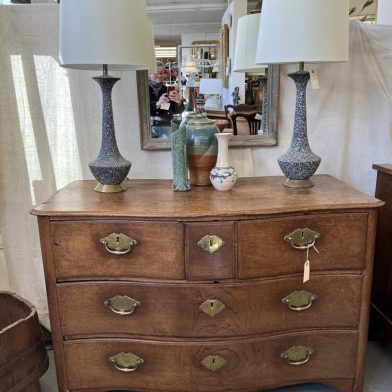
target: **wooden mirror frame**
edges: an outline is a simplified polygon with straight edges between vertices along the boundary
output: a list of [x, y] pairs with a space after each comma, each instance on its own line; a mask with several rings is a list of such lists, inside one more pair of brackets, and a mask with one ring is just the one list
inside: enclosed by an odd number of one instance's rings
[[[268, 72], [268, 83], [267, 81], [269, 95], [268, 110], [267, 131], [265, 135], [238, 135], [230, 139], [230, 147], [266, 147], [278, 145], [278, 126], [280, 78], [279, 69], [279, 65], [269, 65]], [[139, 107], [139, 118], [141, 138], [141, 148], [144, 150], [165, 150], [170, 149], [170, 139], [156, 139], [151, 137], [150, 112], [150, 108], [148, 88], [148, 71], [137, 71], [137, 92]]]

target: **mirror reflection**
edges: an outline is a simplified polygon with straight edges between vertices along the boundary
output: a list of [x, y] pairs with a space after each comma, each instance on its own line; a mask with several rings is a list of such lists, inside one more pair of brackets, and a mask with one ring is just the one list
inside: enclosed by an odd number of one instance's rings
[[[180, 11], [175, 7], [168, 6], [172, 12], [178, 13], [178, 18], [169, 26], [160, 13], [165, 7], [160, 7], [150, 0], [148, 10], [154, 26], [156, 49], [157, 70], [155, 73], [139, 72], [137, 77], [142, 146], [143, 149], [170, 149], [171, 121], [174, 115], [184, 117], [190, 112], [201, 113], [214, 121], [218, 127], [219, 131], [232, 132], [234, 136], [230, 142], [230, 146], [272, 146], [277, 144], [278, 101], [279, 95], [279, 65], [259, 65], [250, 69], [237, 66], [236, 52], [243, 58], [242, 52], [248, 48], [247, 39], [239, 39], [240, 44], [235, 48], [236, 37], [238, 33], [240, 16], [245, 11], [237, 9], [235, 4], [228, 6], [223, 0], [211, 21], [205, 25], [206, 10], [196, 9], [188, 10], [188, 6]], [[196, 14], [202, 28], [187, 25], [187, 18], [194, 20]], [[248, 11], [256, 7], [257, 1], [248, 2]], [[243, 72], [254, 72], [249, 75]]]
[[145, 71], [141, 71], [137, 74], [140, 119], [142, 125], [141, 136], [143, 149], [170, 149], [170, 144], [171, 120], [176, 113], [184, 116], [189, 112], [203, 113], [209, 118], [215, 121], [220, 131], [233, 132], [234, 136], [230, 142], [231, 146], [272, 146], [277, 144], [278, 101], [279, 97], [279, 66], [270, 64], [267, 75], [246, 75], [246, 80], [244, 98], [235, 87], [231, 94], [231, 102], [225, 105], [222, 104], [222, 95], [215, 92], [213, 84], [222, 84], [221, 79], [214, 77], [202, 78], [198, 72], [187, 73], [190, 67], [189, 62], [185, 68], [185, 72], [178, 72], [177, 64], [170, 63], [171, 68], [168, 69], [168, 64], [158, 60], [157, 65], [157, 73], [149, 74]]
[[184, 112], [184, 101], [181, 97], [175, 85], [167, 82], [168, 77], [172, 76], [165, 68], [163, 63], [161, 61], [157, 61], [157, 68], [156, 73], [149, 73], [148, 78], [149, 99], [150, 105], [150, 114], [151, 136], [153, 138], [168, 138], [171, 131], [171, 122], [175, 114], [180, 114]]

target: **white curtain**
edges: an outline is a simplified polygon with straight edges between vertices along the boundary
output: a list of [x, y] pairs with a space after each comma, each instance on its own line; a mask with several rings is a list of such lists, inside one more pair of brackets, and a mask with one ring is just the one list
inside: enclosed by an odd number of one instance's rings
[[[0, 289], [8, 287], [36, 305], [42, 321], [48, 327], [48, 312], [36, 218], [28, 213], [34, 206], [44, 201], [57, 190], [76, 179], [92, 178], [87, 164], [97, 155], [100, 145], [101, 131], [101, 92], [97, 83], [90, 78], [96, 74], [90, 72], [68, 71], [58, 66], [58, 4], [48, 5], [0, 6], [0, 203], [1, 208], [0, 229], [3, 239], [7, 271], [0, 275]], [[146, 154], [140, 154], [138, 111], [137, 106], [135, 72], [115, 74], [122, 78], [113, 91], [114, 116], [117, 129], [117, 141], [124, 156], [135, 163], [132, 169], [134, 177], [142, 177], [145, 170]], [[134, 151], [141, 157], [136, 163], [132, 156]]]
[[[58, 189], [75, 179], [92, 178], [86, 163], [95, 158], [100, 146], [101, 108], [101, 93], [99, 87], [91, 78], [95, 74], [84, 71], [67, 71], [58, 66], [58, 5], [0, 6], [0, 230], [2, 234], [7, 272], [0, 266], [0, 289], [7, 286], [36, 305], [42, 321], [48, 327], [48, 313], [36, 218], [28, 213], [35, 205], [42, 202]], [[351, 25], [350, 40], [350, 59], [348, 63], [317, 65], [321, 89], [317, 90], [308, 89], [308, 123], [310, 144], [315, 153], [323, 157], [318, 173], [328, 173], [369, 194], [373, 194], [376, 174], [371, 168], [372, 163], [391, 163], [392, 151], [391, 116], [392, 28], [367, 25], [357, 22]], [[140, 149], [138, 110], [134, 72], [118, 74], [122, 78], [113, 89], [113, 101], [117, 140], [122, 154], [133, 162], [130, 178], [171, 178], [170, 152], [166, 151], [145, 152]], [[270, 148], [252, 148], [231, 150], [231, 160], [241, 176], [281, 175], [276, 159], [288, 148], [292, 132], [295, 101], [295, 86], [286, 74], [296, 68], [284, 66], [281, 75], [279, 134], [279, 146]]]

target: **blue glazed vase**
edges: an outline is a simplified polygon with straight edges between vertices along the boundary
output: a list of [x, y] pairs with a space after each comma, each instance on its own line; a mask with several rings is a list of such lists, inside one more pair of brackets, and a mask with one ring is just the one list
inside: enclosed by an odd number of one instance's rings
[[187, 162], [189, 171], [190, 184], [203, 186], [210, 185], [209, 172], [215, 166], [217, 154], [218, 149], [217, 145], [217, 141], [214, 135], [219, 132], [218, 128], [213, 121], [204, 116], [197, 116], [190, 119], [186, 127]]

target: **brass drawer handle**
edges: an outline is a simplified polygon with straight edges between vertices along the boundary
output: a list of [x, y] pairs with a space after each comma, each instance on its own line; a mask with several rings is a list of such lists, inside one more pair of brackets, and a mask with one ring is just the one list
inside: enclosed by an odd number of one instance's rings
[[221, 238], [215, 235], [206, 235], [197, 242], [197, 245], [204, 250], [211, 254], [212, 254], [219, 250], [225, 243]]
[[131, 353], [127, 353], [121, 352], [123, 353], [119, 353], [114, 356], [109, 358], [110, 361], [113, 362], [116, 369], [122, 372], [126, 372], [127, 373], [136, 371], [144, 362], [144, 360], [136, 355]]
[[115, 255], [123, 255], [129, 253], [133, 247], [137, 245], [137, 241], [131, 238], [124, 234], [120, 233], [113, 233], [108, 236], [99, 240], [105, 247], [108, 252]]
[[281, 358], [286, 360], [289, 364], [295, 366], [299, 366], [305, 364], [309, 361], [310, 357], [314, 352], [313, 348], [309, 346], [294, 346], [289, 349], [283, 353], [281, 354]]
[[118, 295], [104, 302], [105, 306], [109, 307], [111, 311], [117, 314], [122, 315], [130, 315], [135, 312], [136, 308], [142, 304], [139, 301], [134, 299], [127, 296]]
[[293, 310], [294, 311], [303, 311], [311, 307], [313, 302], [313, 301], [317, 299], [317, 296], [309, 292], [303, 290], [301, 291], [296, 291], [292, 293], [288, 296], [282, 299], [282, 302], [288, 305], [289, 309]]
[[218, 355], [209, 355], [201, 361], [201, 365], [205, 367], [209, 370], [214, 372], [218, 370], [223, 367], [226, 363], [226, 360], [222, 357]]
[[322, 236], [315, 231], [307, 228], [302, 229], [297, 229], [291, 233], [284, 236], [284, 241], [290, 242], [292, 247], [299, 250], [305, 250], [311, 246], [315, 245], [317, 239], [318, 239]]
[[199, 306], [199, 309], [211, 317], [213, 317], [223, 311], [226, 307], [224, 303], [218, 300], [214, 299], [209, 299], [205, 301]]

